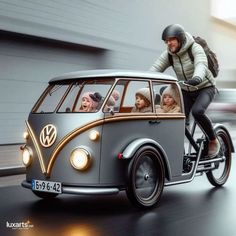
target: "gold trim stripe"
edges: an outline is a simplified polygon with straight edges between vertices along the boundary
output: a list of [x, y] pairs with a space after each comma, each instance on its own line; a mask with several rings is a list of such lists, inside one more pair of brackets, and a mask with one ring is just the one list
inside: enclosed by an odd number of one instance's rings
[[149, 115], [116, 115], [112, 117], [109, 117], [105, 118], [105, 123], [107, 123], [113, 121], [133, 120], [142, 120], [155, 119], [159, 120], [168, 119], [184, 119], [185, 117], [185, 115], [181, 113], [176, 113], [176, 115], [172, 115], [175, 113], [173, 113], [169, 115], [167, 114]]
[[78, 128], [75, 129], [66, 135], [57, 145], [53, 151], [53, 152], [50, 158], [47, 169], [46, 174], [49, 177], [51, 173], [52, 167], [58, 154], [66, 144], [76, 136], [87, 130], [106, 123], [117, 122], [123, 121], [128, 120], [126, 121], [137, 120], [145, 120], [156, 119], [160, 120], [165, 119], [181, 119], [185, 118], [185, 115], [181, 114], [175, 115], [177, 116], [169, 115], [158, 116], [154, 115], [133, 115], [127, 114], [129, 115], [117, 115], [110, 117], [106, 117], [105, 119], [101, 119], [87, 124], [82, 127]]
[[29, 123], [27, 122], [29, 121], [26, 121], [26, 125], [30, 135], [34, 144], [36, 151], [38, 155], [39, 160], [43, 175], [44, 174], [46, 173], [46, 169], [43, 159], [42, 154], [40, 149], [36, 138], [32, 129], [31, 128]]
[[57, 145], [55, 149], [54, 149], [49, 161], [46, 174], [48, 175], [46, 176], [50, 176], [53, 164], [58, 154], [65, 145], [72, 139], [79, 134], [89, 129], [102, 124], [104, 123], [104, 122], [103, 118], [102, 120], [98, 120], [94, 122], [88, 124], [80, 128], [78, 128], [72, 131], [65, 136]]

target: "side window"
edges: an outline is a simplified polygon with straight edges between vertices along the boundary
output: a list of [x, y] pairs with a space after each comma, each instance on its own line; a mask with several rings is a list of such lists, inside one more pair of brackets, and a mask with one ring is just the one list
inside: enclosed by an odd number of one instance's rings
[[181, 113], [182, 111], [181, 106], [181, 102], [180, 97], [179, 90], [176, 84], [168, 84], [158, 83], [154, 82], [153, 85], [154, 95], [154, 99], [155, 109], [157, 113]]
[[126, 83], [125, 92], [123, 97], [123, 101], [120, 108], [120, 112], [129, 113], [129, 112], [136, 113], [140, 113], [153, 112], [152, 103], [152, 98], [150, 89], [150, 85], [148, 81], [130, 81]]

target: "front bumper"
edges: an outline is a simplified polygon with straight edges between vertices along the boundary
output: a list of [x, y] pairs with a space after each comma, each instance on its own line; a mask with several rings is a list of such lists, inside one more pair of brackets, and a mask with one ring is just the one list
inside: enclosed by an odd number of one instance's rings
[[[62, 185], [62, 193], [69, 194], [87, 195], [109, 195], [118, 194], [120, 190], [118, 188], [110, 187], [86, 187], [68, 186]], [[25, 188], [32, 189], [32, 187], [31, 183], [30, 183], [25, 180], [20, 184]]]

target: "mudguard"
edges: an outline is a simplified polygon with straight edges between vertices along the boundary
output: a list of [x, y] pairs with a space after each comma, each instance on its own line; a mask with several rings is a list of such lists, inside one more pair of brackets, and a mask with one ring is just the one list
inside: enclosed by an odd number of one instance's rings
[[223, 129], [228, 135], [229, 137], [231, 148], [233, 154], [235, 151], [232, 139], [228, 130], [225, 125], [219, 123], [219, 124], [214, 125], [214, 130], [218, 129], [219, 128]]
[[169, 179], [171, 175], [171, 171], [169, 163], [166, 152], [165, 151], [159, 143], [158, 143], [154, 140], [146, 138], [140, 138], [133, 141], [129, 144], [126, 147], [122, 153], [122, 159], [131, 159], [134, 155], [135, 153], [141, 146], [148, 145], [154, 146], [160, 153], [162, 155], [163, 161], [165, 165], [166, 173], [167, 173], [166, 177]]

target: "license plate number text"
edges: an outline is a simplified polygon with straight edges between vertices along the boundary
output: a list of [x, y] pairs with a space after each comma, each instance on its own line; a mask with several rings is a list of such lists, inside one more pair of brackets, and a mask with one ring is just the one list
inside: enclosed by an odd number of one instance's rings
[[59, 182], [46, 181], [36, 180], [32, 180], [32, 190], [37, 191], [50, 192], [55, 193], [59, 193], [63, 192], [61, 190], [61, 183]]

